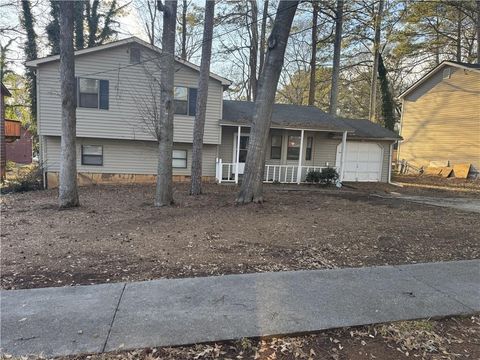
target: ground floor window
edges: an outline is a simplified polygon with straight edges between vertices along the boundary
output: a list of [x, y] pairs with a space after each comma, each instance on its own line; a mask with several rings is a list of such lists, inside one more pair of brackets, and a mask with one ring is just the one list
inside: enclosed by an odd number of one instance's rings
[[287, 160], [298, 160], [299, 158], [301, 137], [299, 136], [288, 136], [287, 158]]
[[308, 160], [312, 160], [312, 156], [313, 142], [313, 137], [307, 137], [306, 146], [306, 155], [305, 160], [310, 161]]
[[271, 140], [271, 159], [281, 159], [282, 141], [282, 136], [280, 135], [272, 135]]
[[81, 161], [82, 165], [89, 165], [102, 166], [103, 164], [103, 146], [99, 145], [82, 145], [81, 150]]
[[187, 150], [173, 150], [172, 157], [172, 167], [175, 168], [187, 168]]
[[242, 136], [244, 135], [240, 136], [240, 140], [239, 157], [239, 161], [240, 163], [244, 163], [246, 162], [247, 152], [249, 140], [249, 136]]

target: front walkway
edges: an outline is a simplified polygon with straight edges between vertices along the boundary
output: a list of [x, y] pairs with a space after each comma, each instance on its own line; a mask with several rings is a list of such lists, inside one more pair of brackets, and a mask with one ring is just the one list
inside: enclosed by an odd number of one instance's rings
[[49, 356], [108, 351], [153, 346], [167, 346], [233, 339], [314, 331], [332, 328], [411, 319], [474, 313], [480, 311], [480, 260], [363, 268], [266, 273], [199, 278], [175, 279], [72, 287], [1, 291], [1, 345], [3, 353], [19, 355], [42, 353]]

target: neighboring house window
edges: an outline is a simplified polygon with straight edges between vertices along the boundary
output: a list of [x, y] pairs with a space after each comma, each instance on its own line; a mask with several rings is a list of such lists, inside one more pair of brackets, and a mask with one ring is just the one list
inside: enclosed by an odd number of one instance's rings
[[102, 166], [103, 164], [103, 146], [99, 145], [82, 145], [81, 150], [82, 151], [81, 156], [81, 161], [82, 165], [91, 165]]
[[282, 141], [282, 136], [280, 135], [272, 135], [271, 140], [271, 159], [281, 159]]
[[301, 140], [300, 136], [288, 136], [287, 158], [287, 160], [297, 160], [299, 159], [300, 149], [300, 144]]
[[175, 168], [187, 168], [187, 150], [173, 150], [172, 157], [172, 167]]
[[141, 53], [140, 48], [133, 46], [130, 49], [130, 63], [132, 64], [136, 64], [140, 63], [141, 59]]
[[305, 160], [312, 160], [312, 156], [313, 142], [313, 137], [307, 137], [306, 146], [306, 155]]
[[77, 78], [77, 89], [78, 97], [77, 101], [78, 107], [91, 108], [104, 109], [108, 110], [109, 106], [109, 80], [103, 80], [84, 78]]
[[443, 79], [449, 79], [451, 75], [451, 69], [449, 68], [445, 68], [443, 71]]
[[174, 90], [175, 114], [182, 115], [195, 116], [196, 110], [197, 89], [195, 88], [179, 87], [175, 87]]

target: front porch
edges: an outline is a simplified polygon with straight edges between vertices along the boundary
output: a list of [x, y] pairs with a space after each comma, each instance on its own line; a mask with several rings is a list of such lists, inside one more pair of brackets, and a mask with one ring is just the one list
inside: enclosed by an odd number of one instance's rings
[[[343, 165], [345, 161], [345, 154], [347, 131], [340, 132], [324, 131], [312, 129], [280, 128], [272, 127], [269, 133], [264, 172], [264, 183], [292, 183], [299, 184], [306, 181], [307, 174], [311, 171], [320, 171], [325, 168], [333, 168], [338, 172], [340, 180], [343, 181]], [[216, 182], [221, 183], [237, 183], [243, 177], [250, 133], [250, 126], [222, 126], [222, 142], [216, 162]]]

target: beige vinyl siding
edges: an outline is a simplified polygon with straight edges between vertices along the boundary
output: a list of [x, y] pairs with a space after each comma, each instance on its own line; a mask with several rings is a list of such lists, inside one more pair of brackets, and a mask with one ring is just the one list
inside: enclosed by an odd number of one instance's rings
[[[88, 54], [76, 56], [75, 69], [76, 76], [105, 80], [109, 80], [109, 110], [77, 108], [77, 137], [147, 140], [153, 139], [148, 127], [142, 119], [142, 105], [151, 101], [152, 96], [146, 71], [158, 73], [158, 69], [153, 60], [141, 64], [130, 66], [129, 44]], [[38, 71], [39, 97], [39, 134], [61, 136], [61, 111], [60, 90], [59, 61], [39, 65]], [[211, 79], [209, 83], [209, 91], [205, 127], [204, 144], [218, 144], [220, 140], [220, 128], [218, 124], [221, 114], [222, 108], [223, 87], [219, 81]], [[193, 138], [194, 117], [175, 115], [174, 126], [174, 142], [180, 142], [191, 143]], [[174, 77], [176, 86], [198, 88], [198, 73], [190, 68], [177, 63]], [[142, 59], [151, 59], [159, 55], [146, 48], [142, 48]]]
[[[331, 133], [315, 131], [305, 131], [304, 138], [304, 146], [302, 150], [303, 157], [302, 164], [304, 166], [312, 165], [313, 166], [336, 166], [336, 162], [337, 146], [341, 143], [341, 139], [336, 138], [332, 138]], [[293, 130], [271, 129], [267, 149], [265, 165], [297, 165], [299, 160], [287, 160], [287, 144], [289, 135], [300, 135], [300, 131]], [[235, 162], [233, 151], [233, 144], [234, 134], [238, 132], [237, 127], [231, 126], [222, 126], [222, 142], [219, 148], [219, 157], [225, 163]], [[381, 181], [388, 182], [388, 171], [390, 164], [390, 149], [391, 141], [379, 141], [369, 140], [368, 142], [376, 143], [383, 148], [383, 156]], [[270, 159], [270, 143], [272, 134], [280, 134], [283, 136], [282, 151], [282, 158], [278, 160], [276, 159]], [[313, 135], [314, 141], [312, 155], [312, 161], [305, 161], [306, 149], [306, 138]], [[248, 133], [250, 128], [242, 127], [242, 133]], [[349, 140], [353, 142], [359, 140]]]
[[[143, 174], [156, 174], [158, 157], [157, 144], [152, 141], [142, 141], [83, 138], [77, 138], [77, 172], [94, 173]], [[60, 137], [55, 137], [47, 136], [44, 141], [47, 158], [45, 171], [58, 172], [60, 169]], [[103, 166], [81, 165], [81, 145], [103, 145]], [[217, 145], [205, 145], [203, 149], [203, 160], [202, 164], [203, 176], [215, 176], [215, 165], [217, 149]], [[173, 168], [173, 175], [190, 175], [192, 152], [192, 145], [187, 143], [174, 143], [174, 150], [187, 150], [187, 168]]]
[[399, 146], [398, 159], [407, 161], [417, 166], [427, 166], [433, 161], [448, 161], [452, 164], [465, 163], [471, 163], [478, 171], [480, 167], [480, 73], [476, 71], [469, 71], [452, 67], [448, 67], [452, 70], [450, 79], [443, 79], [443, 71], [441, 70], [405, 98], [403, 102], [403, 113], [401, 131], [401, 135], [404, 139]]

